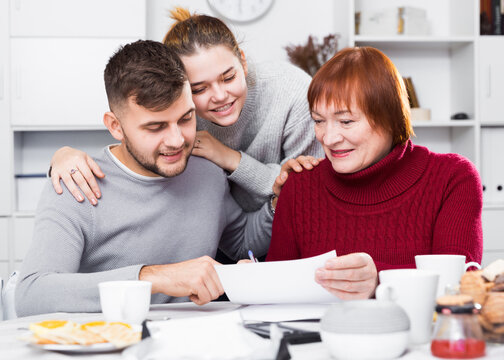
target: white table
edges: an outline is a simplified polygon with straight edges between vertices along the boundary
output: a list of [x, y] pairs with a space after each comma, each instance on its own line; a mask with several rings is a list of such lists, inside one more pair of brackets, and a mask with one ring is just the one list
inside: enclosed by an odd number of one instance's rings
[[[26, 333], [30, 323], [51, 319], [70, 319], [80, 323], [104, 319], [101, 313], [54, 313], [22, 318], [0, 322], [0, 359], [4, 360], [17, 359], [72, 359], [86, 360], [90, 359], [97, 360], [105, 360], [122, 359], [121, 352], [106, 354], [81, 355], [77, 356], [52, 352], [31, 348], [18, 338]], [[225, 302], [214, 302], [201, 307], [190, 303], [185, 303], [161, 305], [153, 305], [149, 314], [149, 318], [157, 320], [167, 317], [173, 319], [215, 314], [235, 310], [241, 306]], [[331, 359], [322, 343], [313, 343], [313, 344], [290, 346], [290, 352], [293, 360], [301, 360], [305, 359], [314, 360]], [[437, 359], [430, 355], [429, 344], [417, 348], [411, 349], [400, 358], [403, 360]], [[504, 359], [504, 345], [487, 344], [487, 356], [483, 359], [500, 360]]]

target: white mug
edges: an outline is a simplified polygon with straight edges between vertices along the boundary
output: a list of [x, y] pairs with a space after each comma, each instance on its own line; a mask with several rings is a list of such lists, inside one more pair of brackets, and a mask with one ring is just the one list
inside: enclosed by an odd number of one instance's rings
[[114, 281], [102, 282], [98, 284], [99, 288], [100, 300], [102, 312], [107, 321], [118, 321], [133, 324], [141, 324], [148, 314], [150, 303], [152, 282], [131, 280], [132, 281]]
[[466, 257], [463, 255], [433, 254], [431, 255], [416, 255], [415, 258], [416, 268], [419, 269], [432, 271], [440, 274], [436, 296], [437, 297], [444, 295], [448, 287], [457, 287], [463, 274], [469, 267], [473, 266], [481, 270], [480, 264], [473, 262], [466, 263]]
[[426, 343], [431, 340], [433, 314], [435, 307], [435, 297], [439, 275], [430, 271], [414, 269], [395, 269], [393, 270], [384, 270], [379, 272], [379, 277], [380, 283], [376, 289], [376, 298], [379, 300], [385, 300], [394, 301], [404, 309], [410, 320], [410, 329], [409, 342], [414, 345]]

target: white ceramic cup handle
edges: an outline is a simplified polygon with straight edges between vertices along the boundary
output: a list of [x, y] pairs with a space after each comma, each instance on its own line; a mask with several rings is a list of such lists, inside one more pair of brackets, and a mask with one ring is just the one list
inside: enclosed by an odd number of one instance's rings
[[465, 264], [465, 270], [466, 272], [468, 268], [473, 266], [477, 268], [477, 269], [481, 269], [481, 265], [479, 263], [475, 262], [469, 262]]
[[375, 295], [376, 299], [381, 300], [395, 301], [397, 298], [397, 296], [394, 289], [391, 285], [382, 283], [378, 285], [375, 291]]

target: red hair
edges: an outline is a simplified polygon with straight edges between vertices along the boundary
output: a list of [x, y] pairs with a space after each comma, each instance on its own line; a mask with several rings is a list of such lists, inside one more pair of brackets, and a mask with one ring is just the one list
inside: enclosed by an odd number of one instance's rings
[[411, 123], [409, 102], [407, 92], [402, 78], [397, 69], [390, 59], [380, 51], [371, 47], [344, 48], [320, 68], [313, 78], [308, 91], [308, 100], [311, 112], [319, 102], [338, 107], [346, 107], [349, 111], [352, 105], [356, 106], [366, 115], [372, 127], [381, 129], [391, 134], [393, 139], [393, 145], [405, 143], [414, 133]]

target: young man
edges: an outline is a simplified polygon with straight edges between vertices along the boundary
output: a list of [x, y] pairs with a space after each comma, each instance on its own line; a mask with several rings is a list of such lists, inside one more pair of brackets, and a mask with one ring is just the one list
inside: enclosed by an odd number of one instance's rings
[[50, 312], [100, 312], [98, 282], [112, 280], [146, 280], [152, 282], [152, 303], [191, 300], [198, 304], [206, 303], [222, 294], [223, 290], [213, 265], [217, 263], [213, 259], [218, 247], [232, 258], [246, 257], [248, 248], [261, 255], [267, 252], [271, 231], [272, 215], [267, 204], [255, 213], [244, 213], [230, 195], [228, 183], [224, 171], [204, 158], [191, 157], [196, 131], [195, 107], [192, 101], [191, 90], [180, 59], [163, 44], [151, 41], [137, 41], [122, 48], [110, 59], [105, 71], [105, 82], [110, 109], [104, 116], [104, 122], [113, 137], [122, 143], [106, 148], [96, 161], [107, 174], [100, 184], [104, 195], [98, 206], [75, 202], [69, 191], [57, 196], [48, 182], [39, 202], [32, 244], [23, 264], [16, 292], [16, 309], [19, 316]]

